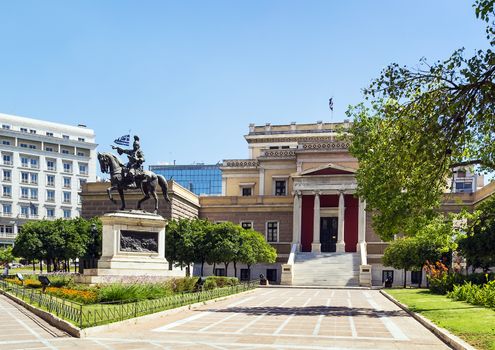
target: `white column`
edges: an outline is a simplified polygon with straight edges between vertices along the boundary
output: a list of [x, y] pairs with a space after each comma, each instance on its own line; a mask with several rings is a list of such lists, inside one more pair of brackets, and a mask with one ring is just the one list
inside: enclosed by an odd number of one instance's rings
[[340, 191], [339, 197], [338, 218], [338, 240], [336, 246], [336, 251], [339, 252], [345, 252], [344, 228], [345, 220], [345, 205], [344, 192]]
[[362, 244], [366, 244], [365, 234], [366, 226], [366, 220], [365, 203], [359, 199], [358, 216], [358, 238], [357, 249], [358, 253], [360, 251], [360, 247]]
[[265, 173], [263, 168], [260, 168], [259, 171], [259, 195], [262, 196], [264, 195], [265, 189]]
[[301, 194], [298, 190], [294, 193], [293, 214], [293, 236], [292, 243], [294, 244], [298, 244], [298, 251], [300, 251], [301, 237], [301, 203], [302, 197], [301, 199]]
[[314, 204], [313, 233], [313, 239], [311, 251], [314, 253], [320, 253], [321, 251], [320, 236], [320, 196], [319, 192], [315, 192]]

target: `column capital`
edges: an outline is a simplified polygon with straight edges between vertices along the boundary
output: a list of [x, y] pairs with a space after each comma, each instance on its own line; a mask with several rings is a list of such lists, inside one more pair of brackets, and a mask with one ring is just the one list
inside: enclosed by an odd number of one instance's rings
[[316, 196], [320, 196], [321, 195], [321, 191], [320, 190], [317, 190], [313, 191], [313, 194]]

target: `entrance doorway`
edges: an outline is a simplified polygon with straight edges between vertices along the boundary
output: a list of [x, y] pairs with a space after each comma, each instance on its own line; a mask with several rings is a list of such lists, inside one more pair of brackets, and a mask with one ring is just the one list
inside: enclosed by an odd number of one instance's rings
[[321, 252], [336, 252], [336, 246], [338, 235], [338, 217], [320, 217], [320, 234]]

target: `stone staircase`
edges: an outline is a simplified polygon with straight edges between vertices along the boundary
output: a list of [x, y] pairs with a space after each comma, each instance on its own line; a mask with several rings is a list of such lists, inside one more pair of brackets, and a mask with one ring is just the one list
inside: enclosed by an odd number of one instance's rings
[[336, 286], [340, 287], [351, 286], [359, 286], [359, 277], [360, 253], [311, 253], [297, 252], [295, 258], [295, 262], [293, 266], [293, 276], [292, 285], [307, 286]]

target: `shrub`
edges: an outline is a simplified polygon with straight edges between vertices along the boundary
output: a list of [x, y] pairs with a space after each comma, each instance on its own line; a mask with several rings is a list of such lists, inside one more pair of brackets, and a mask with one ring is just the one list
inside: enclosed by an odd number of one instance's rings
[[209, 279], [207, 278], [204, 283], [203, 286], [203, 290], [211, 290], [217, 288], [217, 284], [215, 279]]
[[438, 277], [432, 277], [428, 276], [429, 288], [432, 293], [439, 294], [445, 294], [453, 290], [454, 285], [462, 284], [465, 280], [465, 276], [458, 274], [450, 274], [446, 273]]
[[155, 299], [173, 294], [169, 286], [165, 283], [135, 284], [121, 284], [117, 283], [113, 284], [104, 285], [99, 288], [99, 300], [103, 302], [128, 301], [150, 299]]
[[447, 297], [451, 298], [455, 300], [465, 301], [471, 304], [475, 305], [479, 305], [490, 308], [495, 308], [495, 281], [491, 281], [483, 285], [477, 285], [467, 282], [462, 285], [455, 285], [452, 291], [447, 294]]
[[169, 288], [175, 293], [180, 293], [191, 292], [195, 291], [196, 286], [199, 278], [197, 277], [185, 277], [183, 278], [174, 278], [168, 281]]
[[213, 280], [218, 288], [220, 288], [228, 286], [234, 286], [239, 284], [239, 280], [238, 279], [234, 277], [216, 276], [208, 276], [206, 279], [205, 283], [210, 280]]

